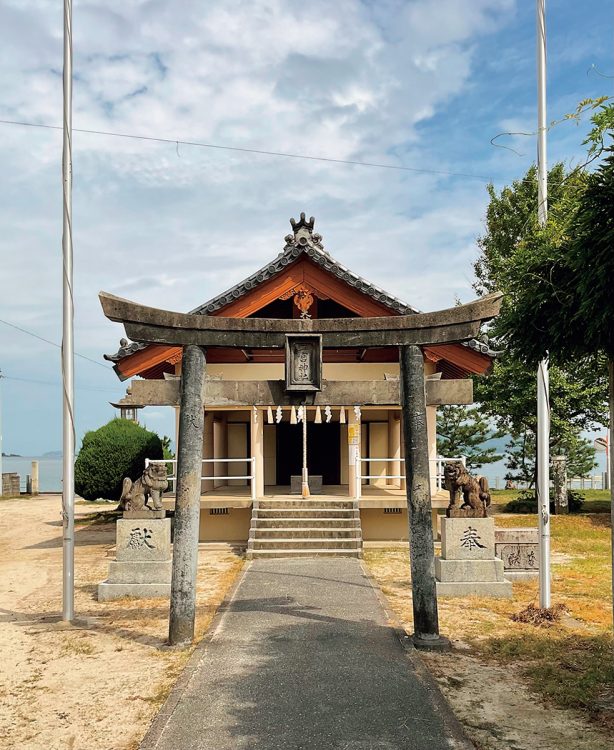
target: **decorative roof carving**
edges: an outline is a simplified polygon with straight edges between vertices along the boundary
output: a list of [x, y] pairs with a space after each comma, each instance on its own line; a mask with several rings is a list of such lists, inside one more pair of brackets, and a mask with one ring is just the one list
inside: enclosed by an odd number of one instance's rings
[[310, 316], [309, 311], [314, 302], [315, 293], [312, 288], [305, 284], [299, 284], [287, 292], [281, 295], [280, 299], [286, 300], [293, 296], [293, 301], [300, 313], [300, 317], [304, 319], [312, 317]]
[[126, 357], [146, 347], [148, 345], [135, 342], [129, 342], [125, 337], [120, 340], [120, 345], [118, 351], [114, 354], [103, 354], [104, 359], [113, 362], [117, 362]]

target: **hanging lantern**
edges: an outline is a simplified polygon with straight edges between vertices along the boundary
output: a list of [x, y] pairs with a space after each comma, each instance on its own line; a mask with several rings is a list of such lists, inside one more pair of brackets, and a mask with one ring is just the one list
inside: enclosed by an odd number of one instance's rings
[[277, 406], [276, 411], [275, 419], [278, 425], [282, 420], [282, 410], [281, 406]]
[[342, 406], [340, 410], [339, 421], [342, 425], [346, 423], [346, 417], [345, 408]]
[[317, 405], [315, 414], [314, 423], [319, 424], [323, 423], [322, 422], [322, 418], [320, 406], [318, 406]]
[[354, 411], [355, 415], [357, 421], [360, 422], [361, 418], [361, 409], [359, 405], [355, 405], [354, 407]]
[[330, 423], [332, 418], [332, 411], [330, 406], [326, 404], [325, 409], [325, 413], [326, 423]]
[[297, 413], [294, 404], [291, 408], [290, 421], [291, 424], [297, 424]]
[[274, 419], [273, 418], [273, 414], [272, 407], [268, 405], [267, 412], [267, 423], [269, 424], [273, 424]]

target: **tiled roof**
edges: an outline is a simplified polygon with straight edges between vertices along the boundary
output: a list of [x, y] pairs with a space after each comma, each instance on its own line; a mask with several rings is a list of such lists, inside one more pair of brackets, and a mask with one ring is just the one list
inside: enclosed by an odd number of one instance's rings
[[[285, 268], [296, 261], [301, 255], [305, 255], [320, 267], [374, 300], [402, 315], [414, 314], [420, 311], [359, 276], [331, 257], [322, 244], [322, 236], [313, 231], [315, 221], [312, 216], [308, 221], [302, 212], [299, 221], [289, 219], [294, 232], [285, 237], [286, 244], [283, 251], [272, 261], [242, 281], [191, 311], [191, 314], [211, 315], [231, 303], [247, 294], [262, 283], [282, 272]], [[103, 356], [107, 361], [116, 362], [149, 346], [142, 343], [129, 343], [126, 339], [122, 339], [117, 353]], [[495, 354], [487, 344], [474, 339], [463, 344], [489, 357]]]

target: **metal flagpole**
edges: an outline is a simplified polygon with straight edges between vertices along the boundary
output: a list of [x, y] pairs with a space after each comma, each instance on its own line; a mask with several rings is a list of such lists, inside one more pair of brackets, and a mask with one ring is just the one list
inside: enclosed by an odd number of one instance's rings
[[[549, 467], [550, 410], [549, 403], [549, 381], [548, 362], [547, 358], [539, 362], [537, 374], [537, 491], [539, 518], [539, 573], [540, 607], [547, 608], [551, 606], [550, 545]], [[547, 182], [546, 67], [546, 33], [545, 0], [536, 0], [537, 60], [537, 87], [538, 121], [537, 159], [538, 177], [538, 223], [543, 227], [547, 220]]]
[[63, 264], [63, 326], [62, 349], [63, 411], [63, 480], [62, 503], [63, 529], [63, 602], [62, 619], [71, 622], [74, 618], [74, 462], [75, 442], [74, 419], [74, 357], [73, 324], [74, 313], [73, 294], [72, 201], [72, 0], [64, 0], [63, 93], [63, 141], [62, 164], [63, 199], [63, 225], [62, 242]]

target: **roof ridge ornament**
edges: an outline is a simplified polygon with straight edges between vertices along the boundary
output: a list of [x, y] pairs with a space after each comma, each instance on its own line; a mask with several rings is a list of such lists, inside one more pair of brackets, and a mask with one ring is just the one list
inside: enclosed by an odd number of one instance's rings
[[315, 222], [315, 218], [313, 216], [307, 221], [305, 212], [301, 212], [299, 221], [290, 217], [290, 223], [293, 230], [293, 234], [288, 234], [285, 238], [286, 246], [292, 246], [305, 247], [310, 244], [325, 253], [322, 243], [322, 235], [313, 231]]

